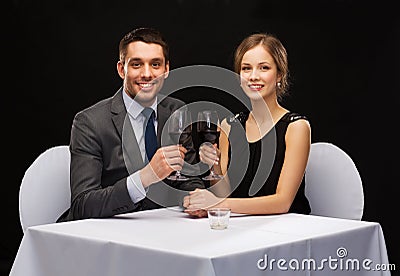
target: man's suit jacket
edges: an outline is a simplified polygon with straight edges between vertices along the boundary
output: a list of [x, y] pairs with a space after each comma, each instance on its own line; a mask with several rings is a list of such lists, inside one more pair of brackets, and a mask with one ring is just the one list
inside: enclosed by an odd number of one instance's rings
[[[70, 167], [71, 207], [58, 220], [57, 222], [88, 218], [108, 217], [118, 214], [161, 207], [158, 203], [163, 201], [163, 193], [169, 192], [164, 182], [151, 185], [149, 190], [158, 185], [162, 189], [154, 190], [153, 197], [161, 196], [160, 201], [149, 200], [149, 191], [146, 198], [134, 204], [129, 195], [126, 184], [127, 177], [134, 172], [141, 169], [144, 165], [134, 133], [128, 118], [126, 108], [123, 101], [122, 87], [113, 97], [103, 100], [88, 108], [76, 114], [72, 126], [70, 143], [71, 161]], [[159, 101], [157, 109], [157, 117], [158, 121], [157, 134], [158, 144], [160, 147], [162, 130], [170, 114], [184, 105], [182, 101], [169, 97], [163, 97], [159, 94]], [[182, 183], [167, 182], [169, 186], [185, 190], [192, 190], [196, 188], [204, 188], [204, 183], [197, 177], [192, 177], [190, 181]], [[193, 142], [190, 138], [186, 145], [191, 148], [185, 156], [185, 161], [192, 164], [195, 160], [195, 151], [193, 147]]]

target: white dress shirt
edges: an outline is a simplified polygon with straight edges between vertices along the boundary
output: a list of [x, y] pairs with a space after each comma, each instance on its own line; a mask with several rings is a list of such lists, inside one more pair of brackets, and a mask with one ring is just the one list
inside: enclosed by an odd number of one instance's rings
[[[144, 128], [145, 116], [141, 113], [143, 110], [145, 108], [136, 101], [127, 95], [127, 93], [123, 90], [123, 98], [126, 109], [140, 150], [142, 159], [146, 164], [146, 152], [145, 147]], [[134, 203], [136, 203], [145, 198], [147, 190], [144, 188], [140, 178], [140, 171], [136, 171], [128, 177], [126, 182], [128, 191], [131, 198]], [[157, 97], [151, 107], [155, 112], [155, 116], [154, 123], [156, 134], [157, 132]]]

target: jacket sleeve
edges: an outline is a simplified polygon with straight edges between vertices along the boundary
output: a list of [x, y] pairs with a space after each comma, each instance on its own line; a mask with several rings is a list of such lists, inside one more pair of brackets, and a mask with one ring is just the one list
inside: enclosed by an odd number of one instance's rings
[[102, 154], [103, 154], [101, 141], [99, 139], [98, 128], [95, 124], [96, 120], [91, 119], [89, 114], [82, 112], [76, 115], [73, 122], [71, 133], [70, 147], [71, 155], [70, 180], [71, 190], [71, 205], [67, 220], [71, 220], [98, 217], [109, 217], [117, 214], [135, 210], [138, 206], [133, 203], [130, 198], [126, 186], [126, 181], [127, 173], [121, 175], [115, 183], [109, 183], [106, 185], [102, 184], [103, 168], [104, 164]]

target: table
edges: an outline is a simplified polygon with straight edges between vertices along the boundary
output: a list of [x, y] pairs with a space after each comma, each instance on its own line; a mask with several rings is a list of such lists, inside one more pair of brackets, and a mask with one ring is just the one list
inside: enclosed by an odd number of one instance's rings
[[48, 276], [110, 275], [114, 276], [137, 275], [183, 275], [187, 276], [230, 275], [325, 275], [390, 275], [390, 271], [373, 270], [380, 265], [389, 265], [384, 236], [379, 223], [289, 213], [280, 215], [246, 216], [232, 214], [228, 228], [224, 230], [210, 230], [207, 218], [192, 218], [173, 207], [153, 210], [126, 214], [106, 219], [91, 219], [29, 227], [22, 240], [11, 271], [10, 276]]

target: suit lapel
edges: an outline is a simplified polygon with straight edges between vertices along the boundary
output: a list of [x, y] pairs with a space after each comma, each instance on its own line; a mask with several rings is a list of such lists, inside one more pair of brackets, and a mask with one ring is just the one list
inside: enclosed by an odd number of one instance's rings
[[112, 120], [121, 139], [122, 143], [122, 148], [124, 160], [129, 174], [131, 174], [136, 171], [144, 167], [144, 164], [141, 155], [137, 140], [131, 125], [129, 118], [127, 114], [122, 95], [123, 91], [122, 88], [114, 95], [111, 106], [111, 114]]
[[157, 130], [157, 142], [159, 147], [161, 144], [161, 136], [163, 129], [164, 126], [171, 113], [171, 112], [167, 106], [166, 105], [165, 101], [159, 101], [157, 108], [158, 123]]

